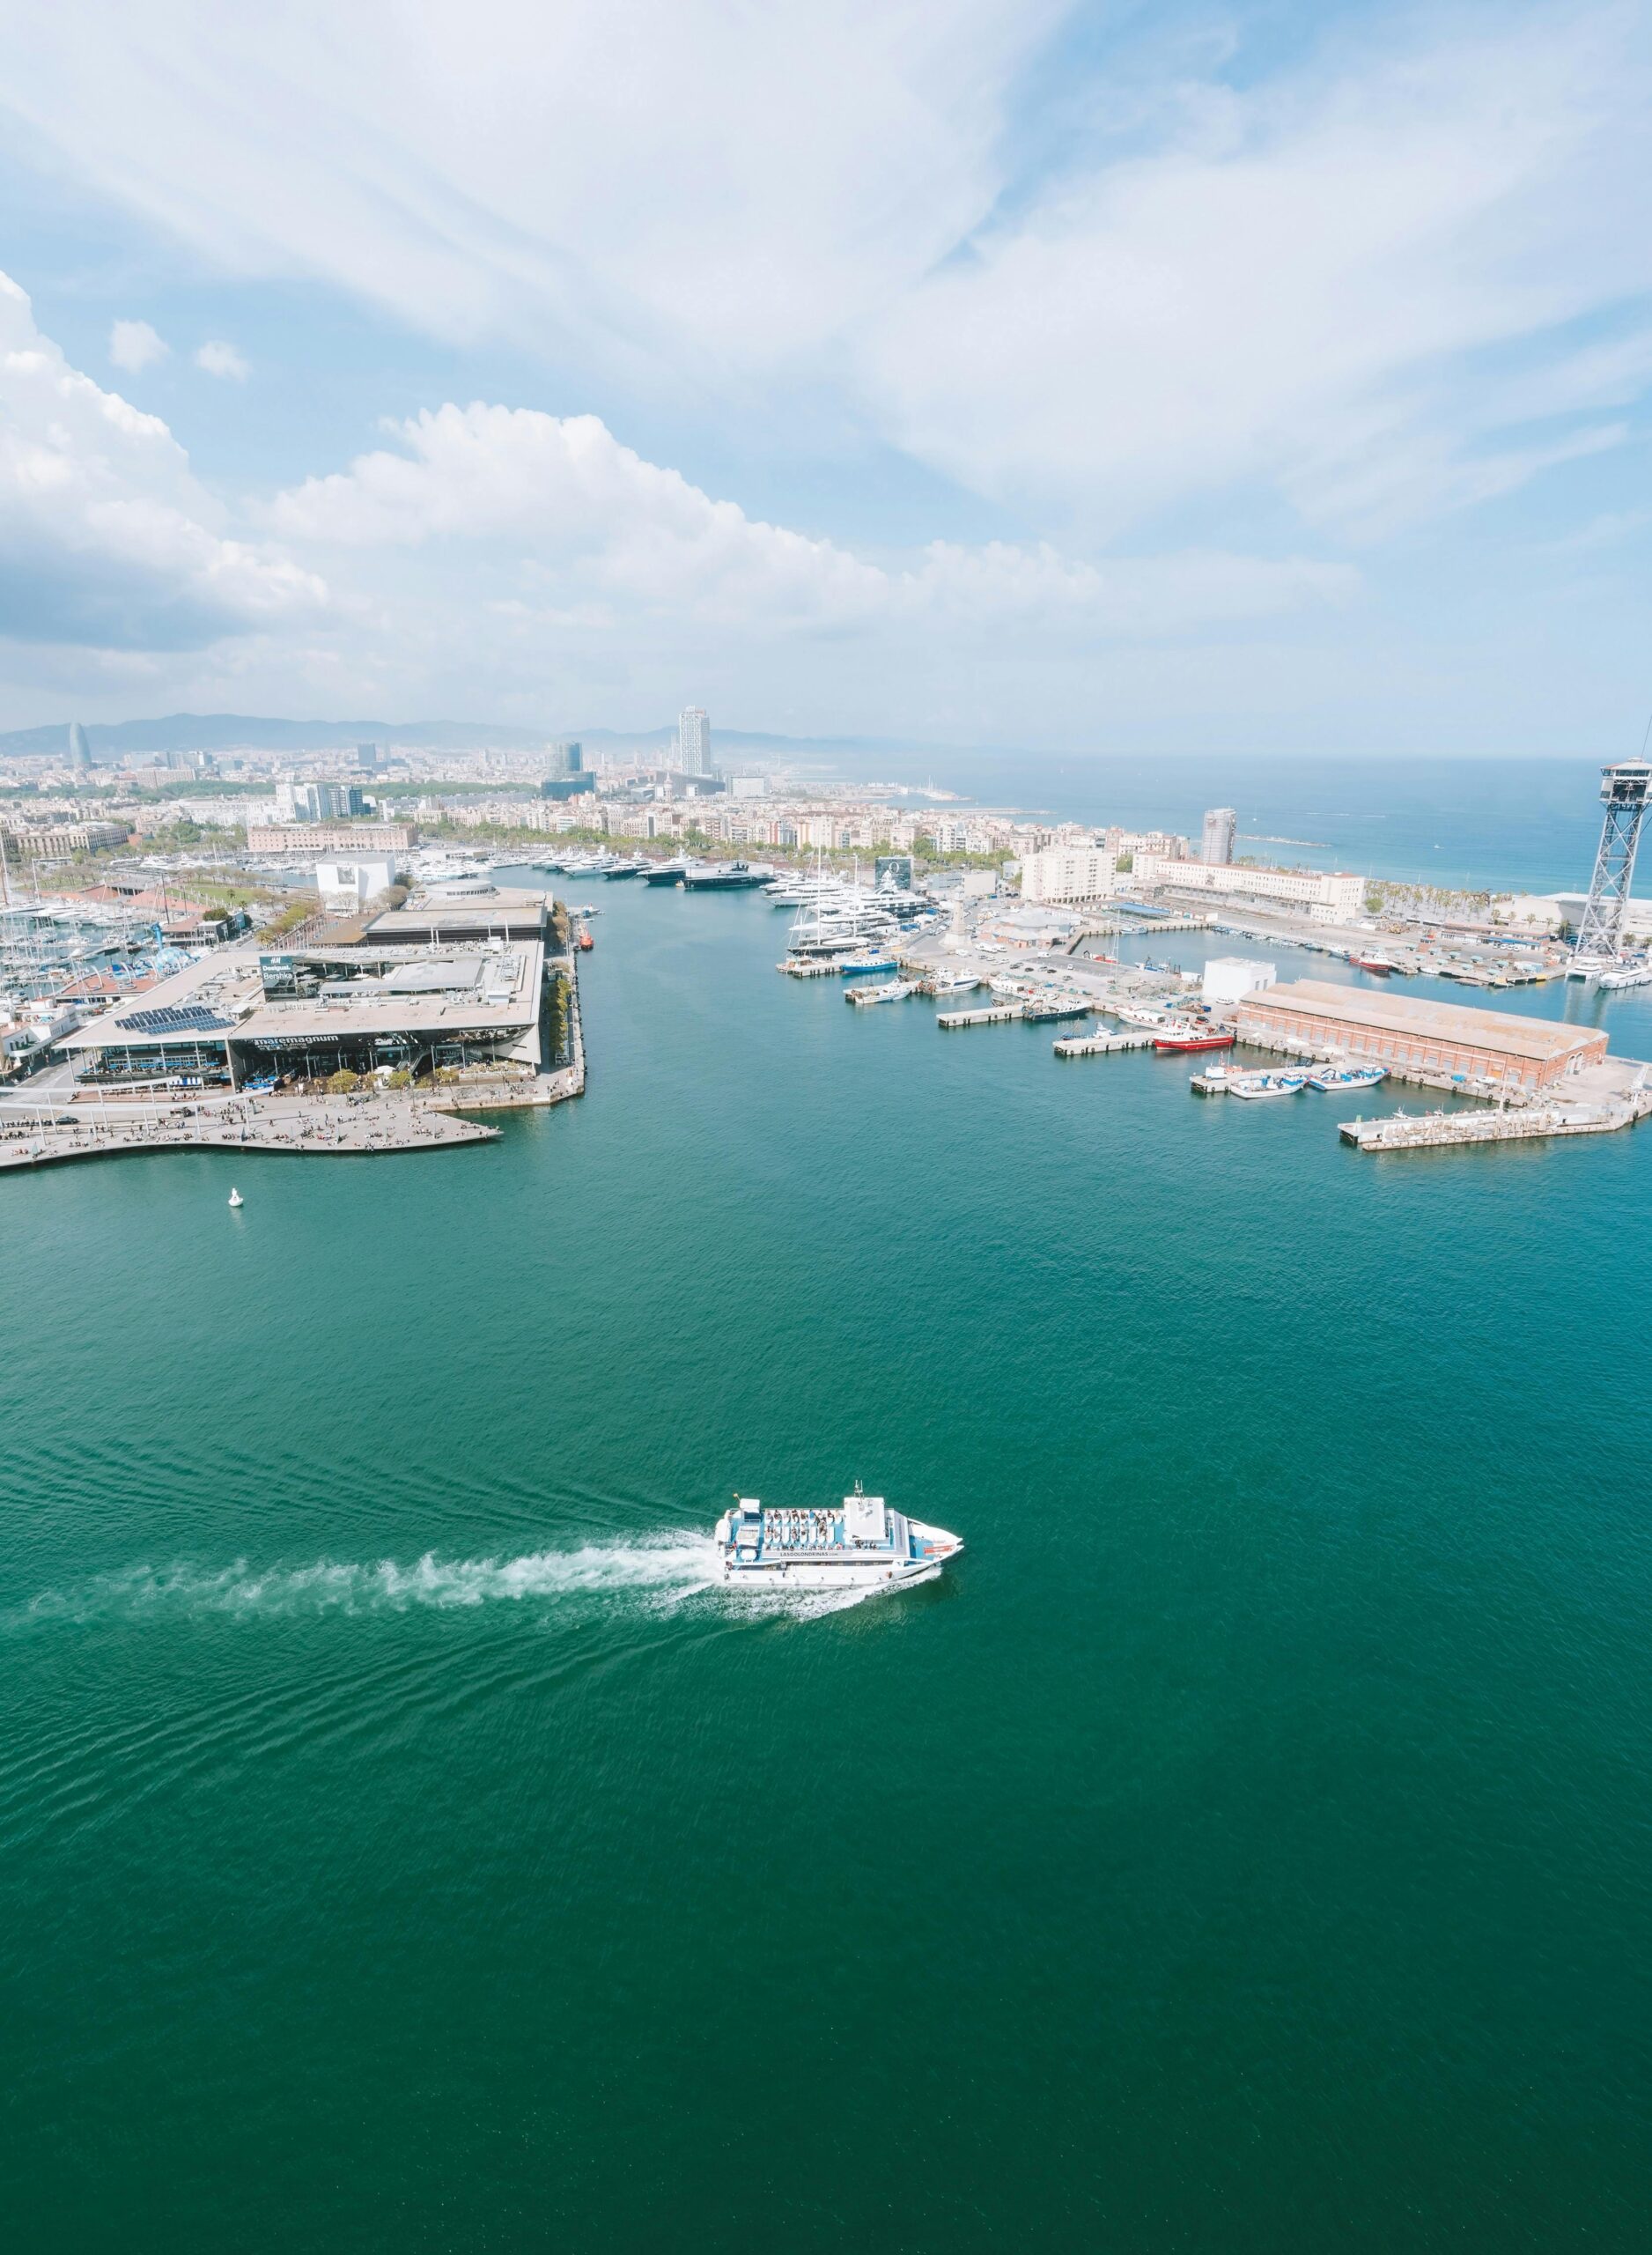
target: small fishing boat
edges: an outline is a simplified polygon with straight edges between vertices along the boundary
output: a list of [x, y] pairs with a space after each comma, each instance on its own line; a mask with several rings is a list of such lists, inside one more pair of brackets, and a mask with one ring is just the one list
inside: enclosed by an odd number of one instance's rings
[[1307, 1083], [1307, 1074], [1302, 1071], [1263, 1072], [1235, 1076], [1227, 1083], [1228, 1093], [1235, 1097], [1249, 1099], [1283, 1098], [1301, 1093]]
[[1317, 1091], [1328, 1093], [1346, 1093], [1377, 1085], [1387, 1077], [1387, 1068], [1378, 1065], [1359, 1066], [1337, 1066], [1327, 1064], [1316, 1068], [1308, 1075], [1307, 1085]]
[[232, 1187], [227, 1203], [231, 1209], [238, 1209], [243, 1206], [245, 1202], [238, 1188]]

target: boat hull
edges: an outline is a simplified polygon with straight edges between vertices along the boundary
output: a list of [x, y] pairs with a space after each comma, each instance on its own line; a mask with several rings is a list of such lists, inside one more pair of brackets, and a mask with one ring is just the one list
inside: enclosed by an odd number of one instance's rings
[[852, 1590], [903, 1587], [936, 1577], [945, 1561], [932, 1559], [892, 1562], [878, 1566], [865, 1564], [838, 1566], [800, 1558], [736, 1564], [725, 1562], [724, 1580], [726, 1586], [757, 1592], [766, 1590]]

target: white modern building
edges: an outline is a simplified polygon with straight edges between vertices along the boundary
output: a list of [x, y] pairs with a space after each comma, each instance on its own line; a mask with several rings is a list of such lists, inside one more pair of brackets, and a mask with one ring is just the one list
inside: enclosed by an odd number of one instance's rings
[[1236, 1002], [1243, 996], [1276, 984], [1278, 969], [1272, 962], [1232, 957], [1213, 957], [1206, 961], [1201, 979], [1201, 1000], [1206, 1004], [1217, 1008]]
[[1236, 810], [1231, 808], [1219, 808], [1207, 810], [1204, 814], [1200, 858], [1207, 863], [1228, 864], [1232, 862], [1236, 834]]
[[316, 864], [316, 884], [322, 907], [333, 915], [351, 913], [395, 884], [397, 874], [395, 858], [382, 854], [348, 860], [322, 860]]
[[1027, 854], [1021, 861], [1021, 888], [1022, 898], [1034, 902], [1086, 901], [1105, 898], [1116, 891], [1116, 855], [1104, 847], [1092, 845], [1080, 847], [1058, 847]]
[[769, 794], [769, 779], [765, 776], [735, 776], [731, 779], [730, 787], [733, 796], [737, 799], [745, 799], [764, 797]]
[[711, 773], [711, 736], [708, 713], [703, 708], [686, 708], [678, 714], [678, 765], [683, 773], [693, 775], [703, 775]]
[[1363, 913], [1364, 880], [1353, 873], [1257, 868], [1137, 855], [1132, 871], [1138, 885], [1248, 898], [1306, 911], [1314, 920], [1334, 922], [1356, 920]]

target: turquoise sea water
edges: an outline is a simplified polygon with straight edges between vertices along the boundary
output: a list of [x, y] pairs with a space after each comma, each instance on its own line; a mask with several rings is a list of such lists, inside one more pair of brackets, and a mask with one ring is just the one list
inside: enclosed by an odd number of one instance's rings
[[[328, 1163], [173, 1154], [0, 1184], [0, 1373], [7, 1456], [0, 1530], [0, 2108], [11, 2236], [30, 2250], [1634, 2250], [1647, 2240], [1652, 1547], [1641, 1342], [1651, 1278], [1652, 1129], [1568, 1146], [1364, 1159], [1339, 1144], [1328, 1099], [1251, 1108], [1191, 1099], [1187, 1061], [1133, 1054], [1057, 1065], [1045, 1027], [939, 1035], [928, 1003], [851, 1012], [836, 984], [777, 978], [783, 920], [755, 899], [607, 888], [584, 978], [590, 1094], [481, 1150]], [[705, 1588], [705, 1532], [731, 1489], [820, 1500], [859, 1478], [966, 1535], [969, 1553], [942, 1583], [846, 1609], [752, 1610]]]
[[919, 784], [929, 778], [978, 803], [1036, 808], [1073, 821], [1180, 830], [1198, 839], [1204, 809], [1230, 803], [1237, 812], [1241, 853], [1258, 861], [1350, 869], [1366, 874], [1449, 887], [1587, 891], [1600, 830], [1599, 774], [1605, 760], [1634, 758], [1642, 747], [1634, 739], [1567, 758], [1444, 761], [1402, 756], [1368, 762], [1303, 757], [1235, 761], [1221, 750], [1176, 760], [997, 753], [950, 754], [940, 764], [923, 754], [862, 754], [852, 765], [862, 776]]

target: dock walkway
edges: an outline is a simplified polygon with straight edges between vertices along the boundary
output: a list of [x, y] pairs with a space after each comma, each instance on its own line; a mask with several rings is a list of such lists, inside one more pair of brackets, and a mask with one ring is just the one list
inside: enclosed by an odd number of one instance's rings
[[1099, 1033], [1056, 1039], [1052, 1045], [1055, 1056], [1064, 1059], [1140, 1049], [1150, 1046], [1154, 1037], [1144, 1030], [1121, 1033]]
[[942, 1030], [954, 1030], [978, 1025], [1008, 1023], [1023, 1016], [1022, 1005], [1016, 1003], [970, 1010], [937, 1013], [934, 1023]]

